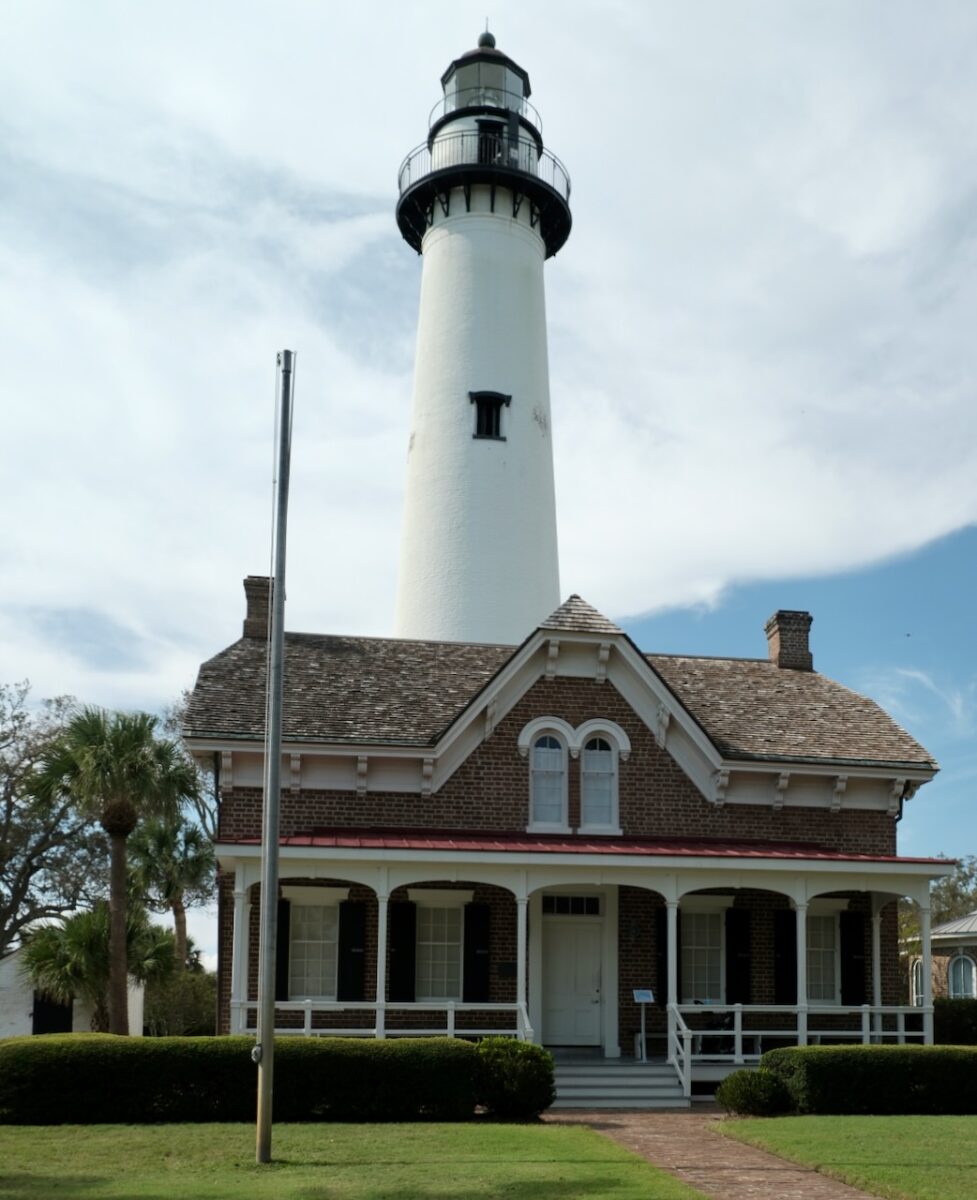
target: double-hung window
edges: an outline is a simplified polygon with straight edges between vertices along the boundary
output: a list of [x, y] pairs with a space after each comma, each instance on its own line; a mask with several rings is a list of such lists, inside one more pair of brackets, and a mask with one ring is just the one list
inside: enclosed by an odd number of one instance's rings
[[[288, 931], [280, 936], [287, 944], [281, 945], [280, 962], [284, 971], [287, 953], [287, 971], [276, 986], [283, 988], [287, 982], [287, 999], [321, 999], [334, 1000], [342, 989], [340, 963], [340, 932], [341, 904], [348, 899], [349, 888], [294, 885], [287, 882], [282, 888], [282, 899], [288, 903]], [[286, 998], [283, 989], [278, 998]]]
[[554, 734], [544, 733], [534, 739], [531, 752], [531, 827], [542, 829], [562, 830], [566, 828], [567, 817], [566, 748]]
[[597, 736], [589, 739], [584, 745], [581, 758], [581, 829], [610, 830], [617, 826], [617, 808], [616, 751], [606, 737]]
[[807, 920], [807, 966], [808, 1000], [817, 1002], [833, 1004], [840, 1002], [840, 986], [838, 970], [838, 916], [834, 913], [819, 915], [809, 914]]
[[975, 995], [975, 967], [974, 960], [967, 955], [956, 955], [949, 963], [948, 993], [950, 999], [973, 999]]
[[416, 935], [416, 996], [420, 1000], [460, 999], [462, 994], [462, 979], [463, 911], [462, 907], [425, 907], [418, 904]]
[[687, 911], [683, 908], [681, 915], [681, 987], [683, 1003], [723, 1003], [723, 937], [724, 911]]

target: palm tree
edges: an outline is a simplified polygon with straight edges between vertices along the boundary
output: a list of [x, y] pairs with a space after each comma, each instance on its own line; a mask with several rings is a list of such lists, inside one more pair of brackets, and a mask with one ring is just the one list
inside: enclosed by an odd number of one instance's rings
[[213, 892], [215, 862], [212, 846], [200, 828], [189, 820], [160, 817], [143, 821], [131, 837], [129, 845], [133, 879], [148, 905], [156, 911], [169, 911], [173, 914], [178, 969], [184, 969], [188, 964], [186, 905], [208, 900]]
[[[38, 991], [62, 1004], [78, 998], [92, 1009], [92, 1027], [97, 1033], [109, 1030], [108, 994], [110, 970], [110, 920], [108, 906], [103, 902], [90, 911], [82, 911], [60, 919], [58, 923], [40, 927], [26, 936], [21, 958], [22, 970]], [[149, 924], [145, 908], [132, 904], [127, 910], [126, 941], [128, 975], [141, 983], [164, 979], [172, 972], [175, 954], [173, 934], [168, 930]]]
[[100, 822], [110, 842], [110, 906], [108, 1011], [110, 1032], [128, 1034], [126, 928], [127, 892], [127, 840], [141, 817], [153, 813], [176, 814], [184, 800], [191, 798], [197, 786], [196, 774], [177, 743], [156, 736], [157, 718], [146, 713], [113, 713], [87, 706], [70, 719], [63, 731], [42, 756], [34, 790], [42, 796], [68, 795], [81, 812]]

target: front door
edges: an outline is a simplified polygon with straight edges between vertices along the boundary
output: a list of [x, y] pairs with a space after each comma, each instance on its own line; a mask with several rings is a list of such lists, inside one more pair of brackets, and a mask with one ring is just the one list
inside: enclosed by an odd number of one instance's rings
[[542, 1017], [542, 1040], [546, 1045], [595, 1046], [601, 1044], [601, 926], [599, 922], [578, 917], [544, 917], [544, 945], [542, 979], [543, 1008]]

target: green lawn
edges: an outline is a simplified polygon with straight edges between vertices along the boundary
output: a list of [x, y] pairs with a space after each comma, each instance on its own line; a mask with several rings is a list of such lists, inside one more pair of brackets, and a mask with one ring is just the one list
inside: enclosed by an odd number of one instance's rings
[[723, 1133], [803, 1164], [889, 1200], [973, 1200], [977, 1195], [977, 1116], [830, 1117], [826, 1116], [726, 1121], [720, 1127]]
[[538, 1125], [361, 1125], [295, 1124], [276, 1127], [273, 1144], [275, 1163], [261, 1168], [254, 1165], [254, 1128], [243, 1125], [0, 1127], [0, 1200], [192, 1200], [421, 1200], [702, 1200], [702, 1195], [594, 1132], [578, 1126]]

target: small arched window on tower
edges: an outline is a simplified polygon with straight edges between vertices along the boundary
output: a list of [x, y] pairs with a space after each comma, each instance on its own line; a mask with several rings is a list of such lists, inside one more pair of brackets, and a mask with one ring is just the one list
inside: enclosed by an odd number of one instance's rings
[[617, 750], [609, 736], [598, 735], [590, 738], [583, 745], [581, 756], [581, 831], [620, 832], [618, 820], [617, 769]]
[[502, 429], [502, 409], [510, 405], [511, 395], [490, 391], [469, 392], [470, 401], [475, 407], [475, 426], [473, 437], [479, 439], [506, 440]]
[[567, 830], [567, 788], [566, 749], [560, 739], [550, 732], [537, 736], [532, 745], [530, 766], [531, 780], [531, 819], [530, 828], [536, 830], [563, 831]]

